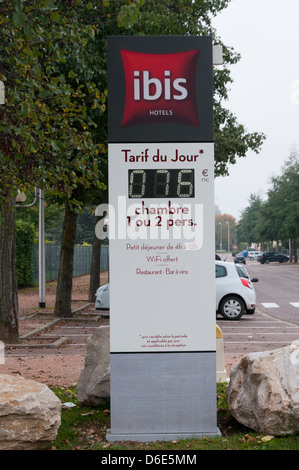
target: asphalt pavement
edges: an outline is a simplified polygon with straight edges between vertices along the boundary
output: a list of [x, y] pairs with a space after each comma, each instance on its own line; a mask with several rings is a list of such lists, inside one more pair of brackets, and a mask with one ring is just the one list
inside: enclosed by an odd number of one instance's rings
[[271, 316], [271, 317], [299, 325], [299, 264], [285, 263], [272, 263], [263, 265], [256, 261], [247, 261], [246, 268], [250, 276], [259, 278], [259, 282], [254, 285], [257, 297], [257, 302], [259, 310]]
[[[217, 316], [217, 323], [221, 329], [223, 334], [224, 353], [231, 353], [246, 354], [250, 352], [260, 352], [279, 348], [289, 344], [295, 340], [299, 340], [299, 265], [289, 264], [270, 263], [269, 265], [262, 265], [258, 262], [248, 260], [245, 266], [251, 278], [255, 277], [259, 278], [259, 282], [254, 284], [257, 297], [257, 307], [254, 315], [243, 315], [239, 321], [226, 321]], [[227, 261], [234, 260], [228, 258]]]

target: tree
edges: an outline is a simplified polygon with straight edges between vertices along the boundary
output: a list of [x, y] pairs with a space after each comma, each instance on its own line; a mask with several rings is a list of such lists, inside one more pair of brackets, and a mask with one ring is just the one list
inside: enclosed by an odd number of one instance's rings
[[148, 0], [140, 7], [138, 19], [129, 30], [130, 34], [144, 35], [208, 35], [212, 36], [214, 44], [219, 44], [223, 46], [224, 58], [224, 66], [214, 68], [214, 129], [215, 151], [215, 177], [224, 176], [229, 173], [229, 166], [237, 163], [237, 159], [244, 157], [249, 149], [259, 154], [265, 136], [261, 133], [255, 132], [249, 133], [242, 124], [238, 123], [237, 117], [223, 106], [224, 101], [228, 98], [228, 87], [232, 82], [229, 67], [240, 60], [240, 55], [221, 41], [212, 25], [213, 17], [226, 8], [231, 0], [161, 0], [157, 2], [153, 0]]
[[[15, 198], [18, 188], [35, 186], [51, 188], [54, 193], [72, 195], [79, 185], [87, 186], [92, 181], [101, 190], [103, 186], [99, 168], [100, 145], [93, 142], [90, 130], [96, 124], [86, 112], [86, 101], [97, 115], [103, 112], [105, 96], [100, 94], [90, 74], [83, 85], [76, 80], [76, 73], [70, 68], [66, 69], [65, 65], [67, 61], [84, 65], [85, 48], [89, 38], [95, 36], [92, 26], [82, 24], [76, 13], [76, 9], [58, 9], [58, 3], [54, 0], [35, 0], [27, 1], [15, 0], [0, 3], [1, 39], [0, 78], [6, 85], [6, 101], [0, 110], [0, 166], [2, 176], [0, 190], [1, 214], [1, 272], [6, 274], [0, 278], [0, 307], [1, 339], [7, 342], [15, 342], [18, 333], [17, 316], [15, 261]], [[69, 204], [75, 205], [79, 202], [74, 197]], [[79, 2], [67, 2], [73, 5], [83, 3]], [[86, 166], [86, 159], [90, 160], [90, 166]]]
[[[101, 190], [90, 181], [87, 187], [86, 183], [80, 185], [80, 197], [78, 191], [69, 195], [66, 204], [65, 217], [62, 234], [61, 254], [54, 313], [58, 316], [71, 316], [71, 299], [74, 249], [75, 244], [77, 211], [80, 206], [97, 204], [105, 199], [105, 191], [107, 183], [107, 120], [103, 120], [100, 116], [93, 117], [93, 108], [86, 103], [86, 114], [92, 120], [97, 119], [97, 126], [92, 129], [92, 140], [101, 147], [101, 164], [100, 169], [102, 186]], [[136, 19], [136, 15], [143, 0], [136, 0], [128, 5], [122, 5], [123, 2], [113, 2], [112, 4], [105, 2], [101, 5], [89, 3], [80, 5], [77, 12], [83, 22], [87, 22], [96, 33], [87, 43], [85, 58], [85, 73], [81, 73], [83, 69], [72, 65], [77, 80], [85, 81], [85, 74], [92, 72], [93, 80], [97, 82], [97, 87], [102, 90], [102, 95], [106, 97], [107, 91], [106, 54], [106, 35], [117, 30], [117, 20], [128, 25]], [[100, 282], [100, 263], [101, 241], [94, 238], [93, 244], [89, 295], [89, 299], [94, 299], [94, 295]], [[73, 208], [68, 204], [75, 199], [77, 203]], [[87, 168], [92, 163], [88, 158], [85, 163]], [[114, 24], [109, 20], [113, 14]], [[111, 13], [108, 13], [107, 7], [110, 8]], [[68, 61], [65, 66], [70, 66]]]
[[3, 200], [1, 209], [0, 244], [0, 312], [1, 316], [0, 327], [0, 337], [3, 342], [8, 343], [16, 343], [18, 339], [18, 309], [17, 286], [16, 261], [16, 249], [15, 236], [16, 232], [15, 211], [15, 202], [14, 198], [8, 196]]
[[[96, 120], [98, 126], [91, 128], [93, 142], [99, 145], [101, 150], [99, 155], [102, 186], [101, 190], [90, 181], [89, 185], [80, 185], [80, 197], [74, 198], [74, 193], [70, 194], [66, 203], [65, 219], [72, 219], [72, 224], [64, 220], [62, 235], [61, 255], [55, 307], [54, 313], [58, 316], [71, 316], [71, 298], [73, 258], [76, 230], [76, 222], [78, 207], [82, 208], [85, 204], [96, 205], [105, 200], [105, 191], [107, 184], [107, 118], [106, 114], [94, 116], [93, 108], [86, 103], [86, 114], [92, 121]], [[97, 87], [102, 91], [102, 96], [107, 95], [106, 46], [106, 36], [110, 34], [119, 34], [119, 27], [128, 27], [136, 20], [139, 9], [144, 0], [135, 0], [126, 5], [121, 2], [111, 2], [107, 1], [102, 4], [89, 2], [78, 5], [77, 13], [83, 23], [89, 25], [95, 31], [95, 35], [87, 42], [86, 48], [84, 73], [79, 65], [72, 64], [72, 69], [76, 75], [76, 80], [85, 81], [85, 74], [92, 73], [93, 80], [97, 83]], [[101, 240], [94, 238], [93, 244], [89, 295], [89, 299], [93, 300], [95, 292], [100, 282], [100, 260]], [[67, 203], [75, 199], [77, 203], [73, 208]], [[86, 167], [93, 163], [87, 159], [85, 163]], [[68, 60], [65, 65], [69, 67]]]
[[260, 216], [257, 224], [260, 236], [269, 240], [291, 240], [294, 250], [294, 258], [297, 263], [297, 242], [299, 235], [299, 156], [296, 148], [292, 149], [289, 157], [283, 165], [281, 174], [272, 178], [272, 186], [267, 195], [267, 200], [260, 213]]
[[255, 132], [253, 133], [249, 133], [242, 124], [239, 124], [236, 117], [229, 111], [222, 106], [221, 102], [216, 101], [214, 105], [214, 121], [215, 143], [215, 177], [229, 175], [229, 165], [236, 164], [238, 158], [246, 157], [247, 152], [250, 149], [256, 153], [260, 151], [264, 138], [263, 134]]
[[251, 195], [249, 201], [249, 206], [244, 209], [241, 216], [238, 227], [238, 241], [246, 241], [249, 245], [253, 242], [260, 243], [271, 242], [275, 241], [284, 243], [287, 247], [291, 241], [293, 247], [294, 259], [297, 263], [297, 247], [299, 230], [299, 157], [296, 148], [292, 148], [290, 155], [282, 167], [280, 175], [272, 177], [271, 182], [271, 187], [267, 193], [267, 198], [264, 202], [259, 195]]
[[260, 235], [257, 229], [257, 223], [263, 203], [262, 199], [259, 195], [251, 194], [249, 200], [249, 206], [242, 211], [237, 230], [237, 236], [238, 242], [247, 242], [249, 249], [253, 243], [258, 243], [260, 240]]
[[[100, 271], [101, 255], [102, 239], [98, 237], [94, 229], [94, 236], [93, 240], [91, 261], [90, 276], [89, 294], [88, 294], [90, 303], [94, 301], [95, 295], [97, 290], [100, 285]], [[108, 195], [106, 191], [102, 196], [100, 203], [107, 203]], [[95, 226], [101, 220], [101, 216], [96, 215], [95, 220]]]
[[54, 313], [59, 316], [63, 316], [68, 317], [72, 316], [71, 307], [72, 280], [73, 276], [73, 272], [74, 250], [76, 230], [77, 213], [71, 209], [70, 204], [66, 202], [61, 244], [60, 265], [58, 276], [57, 289]]

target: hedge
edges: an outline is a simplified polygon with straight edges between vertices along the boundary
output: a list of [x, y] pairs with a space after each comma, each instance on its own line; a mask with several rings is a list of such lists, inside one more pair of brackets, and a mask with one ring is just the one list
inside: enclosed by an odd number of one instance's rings
[[23, 220], [17, 220], [16, 225], [16, 264], [18, 287], [30, 287], [34, 285], [33, 271], [32, 254], [34, 237], [35, 229], [34, 224]]

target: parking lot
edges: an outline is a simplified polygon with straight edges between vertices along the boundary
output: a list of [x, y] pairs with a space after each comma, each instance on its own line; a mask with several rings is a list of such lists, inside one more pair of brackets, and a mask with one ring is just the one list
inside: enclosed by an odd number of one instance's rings
[[[83, 312], [79, 312], [73, 319], [57, 321], [48, 308], [48, 314], [22, 316], [20, 323], [20, 336], [25, 335], [18, 346], [6, 349], [4, 363], [0, 368], [0, 373], [9, 373], [20, 374], [28, 378], [38, 378], [48, 383], [64, 385], [76, 382], [83, 367], [86, 351], [86, 339], [100, 326], [109, 324], [109, 312], [105, 311], [101, 312], [95, 310], [93, 304]], [[299, 266], [283, 265], [261, 265], [256, 262], [247, 261], [246, 268], [251, 276], [259, 277], [259, 282], [254, 284], [257, 292], [257, 309], [253, 315], [245, 315], [238, 321], [226, 321], [219, 315], [216, 321], [223, 334], [223, 340], [226, 368], [228, 374], [241, 357], [251, 352], [260, 352], [279, 348], [299, 339], [299, 309], [289, 302], [296, 303], [293, 294], [297, 293]], [[77, 294], [77, 299], [81, 291], [87, 292], [88, 278], [80, 278], [80, 289]], [[38, 305], [38, 290], [31, 301], [32, 305]], [[50, 305], [49, 292], [46, 301]], [[278, 307], [269, 307], [269, 304], [276, 304]], [[49, 326], [39, 331], [38, 327]], [[54, 319], [55, 323], [51, 324]]]
[[218, 316], [217, 323], [223, 334], [224, 352], [230, 354], [236, 353], [239, 354], [246, 354], [252, 352], [260, 352], [279, 348], [285, 346], [295, 340], [299, 340], [299, 326], [274, 318], [264, 313], [258, 309], [254, 315], [245, 315], [238, 321], [229, 321], [223, 320]]
[[299, 291], [298, 287], [299, 277], [299, 265], [272, 263], [268, 265], [261, 265], [259, 262], [247, 260], [245, 266], [251, 278], [255, 277], [259, 278], [259, 282], [254, 284], [257, 297], [257, 308], [255, 314], [251, 315], [245, 315], [238, 321], [223, 321], [219, 315], [216, 322], [222, 330], [225, 353], [242, 353], [246, 354], [250, 352], [263, 351], [279, 348], [284, 346], [295, 340], [299, 340]]

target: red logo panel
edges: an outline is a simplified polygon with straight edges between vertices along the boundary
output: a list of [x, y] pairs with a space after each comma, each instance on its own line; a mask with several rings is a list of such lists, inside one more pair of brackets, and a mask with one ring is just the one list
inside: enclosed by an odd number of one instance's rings
[[195, 85], [196, 66], [198, 58], [199, 49], [176, 53], [162, 54], [153, 54], [136, 52], [122, 49], [121, 52], [125, 74], [126, 87], [125, 108], [121, 127], [150, 123], [176, 123], [200, 127], [196, 106]]

